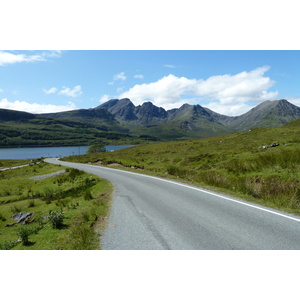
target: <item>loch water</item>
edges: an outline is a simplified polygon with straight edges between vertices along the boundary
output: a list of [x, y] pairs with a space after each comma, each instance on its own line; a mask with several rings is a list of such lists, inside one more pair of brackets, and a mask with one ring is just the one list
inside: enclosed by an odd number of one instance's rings
[[[74, 155], [82, 155], [87, 153], [88, 146], [72, 146], [70, 147], [48, 147], [26, 148], [10, 148], [0, 149], [0, 159], [31, 159], [51, 157], [62, 157]], [[106, 151], [116, 151], [128, 147], [132, 147], [132, 145], [119, 145], [115, 146], [106, 146]]]

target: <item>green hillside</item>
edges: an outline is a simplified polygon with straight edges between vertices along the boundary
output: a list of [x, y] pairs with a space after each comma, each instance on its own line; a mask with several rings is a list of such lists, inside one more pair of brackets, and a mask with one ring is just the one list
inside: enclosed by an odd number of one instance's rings
[[[91, 162], [109, 166], [113, 163], [135, 171], [188, 181], [201, 186], [209, 186], [249, 200], [296, 213], [300, 213], [300, 119], [280, 127], [267, 129], [259, 128], [240, 133], [233, 133], [228, 135], [194, 140], [171, 142], [159, 142], [148, 145], [137, 146], [110, 153], [102, 153], [68, 158], [69, 161], [84, 162]], [[279, 143], [279, 146], [264, 148], [263, 147], [274, 143]]]
[[40, 116], [36, 116], [29, 114], [23, 115], [18, 119], [19, 115], [12, 114], [10, 118], [4, 121], [0, 119], [0, 148], [11, 147], [36, 147], [67, 146], [90, 145], [99, 143], [110, 144], [138, 144], [146, 140], [145, 139], [128, 134], [123, 130], [114, 131], [114, 125], [108, 128], [106, 125], [85, 123], [73, 120], [61, 119], [51, 119]]

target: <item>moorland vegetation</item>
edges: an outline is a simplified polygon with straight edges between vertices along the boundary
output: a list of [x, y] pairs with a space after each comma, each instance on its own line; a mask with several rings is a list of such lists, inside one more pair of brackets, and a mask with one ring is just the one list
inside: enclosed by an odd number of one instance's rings
[[[23, 249], [36, 250], [71, 250], [100, 249], [99, 239], [105, 223], [109, 209], [111, 189], [110, 183], [96, 176], [74, 169], [67, 169], [42, 162], [38, 164], [32, 161], [30, 166], [0, 172], [0, 182], [1, 186], [0, 195], [0, 250], [14, 249], [19, 250]], [[23, 165], [24, 161], [1, 161], [1, 165], [10, 166]], [[31, 215], [25, 221], [18, 223], [14, 218], [22, 213]], [[61, 171], [57, 176], [48, 177], [43, 175], [51, 174]]]
[[224, 192], [258, 203], [297, 214], [300, 214], [300, 119], [277, 128], [257, 128], [244, 132], [240, 132], [222, 136], [173, 142], [157, 142], [147, 145], [142, 145], [113, 152], [97, 153], [86, 155], [69, 157], [64, 159], [72, 162], [91, 163], [129, 169], [136, 172], [140, 172], [189, 182], [196, 185]]

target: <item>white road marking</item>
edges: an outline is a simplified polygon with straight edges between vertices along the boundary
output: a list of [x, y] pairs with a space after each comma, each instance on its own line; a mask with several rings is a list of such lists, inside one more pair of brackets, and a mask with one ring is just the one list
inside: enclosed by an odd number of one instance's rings
[[104, 168], [118, 172], [128, 173], [131, 174], [145, 177], [162, 181], [172, 184], [195, 190], [201, 192], [221, 198], [225, 200], [233, 202], [250, 207], [270, 213], [276, 215], [289, 219], [299, 222], [300, 222], [300, 219], [293, 217], [280, 213], [264, 208], [251, 204], [234, 199], [224, 196], [199, 188], [187, 185], [173, 181], [168, 180], [157, 177], [147, 175], [133, 172], [105, 167], [103, 167], [92, 165], [82, 164], [80, 165], [87, 166], [88, 166], [96, 168]]

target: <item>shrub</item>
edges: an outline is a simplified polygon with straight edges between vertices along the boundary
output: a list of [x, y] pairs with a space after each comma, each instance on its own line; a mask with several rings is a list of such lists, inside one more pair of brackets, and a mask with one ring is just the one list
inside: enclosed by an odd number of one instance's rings
[[11, 207], [12, 214], [13, 213], [15, 214], [21, 212], [22, 210], [22, 208], [15, 205]]
[[42, 197], [46, 200], [54, 200], [56, 198], [56, 194], [55, 192], [52, 188], [46, 187], [44, 189], [44, 197]]
[[0, 220], [2, 221], [6, 221], [6, 219], [0, 211]]
[[88, 190], [86, 190], [84, 195], [84, 199], [87, 200], [92, 200], [93, 198], [93, 197], [90, 191]]
[[49, 211], [49, 215], [48, 220], [50, 221], [52, 228], [61, 228], [63, 225], [63, 221], [65, 217], [63, 213], [61, 212], [53, 211]]
[[77, 169], [71, 169], [71, 171], [69, 171], [69, 178], [73, 180], [74, 178], [83, 174], [84, 172]]
[[96, 144], [98, 145], [91, 145], [88, 149], [86, 153], [89, 154], [101, 152], [106, 152], [106, 150], [105, 145], [101, 144]]
[[16, 244], [16, 242], [9, 241], [5, 241], [4, 244], [0, 244], [0, 250], [9, 250], [15, 246]]
[[71, 249], [76, 250], [89, 250], [96, 249], [98, 245], [97, 237], [95, 232], [94, 232], [92, 228], [88, 228], [82, 225], [76, 225], [71, 228], [70, 233], [70, 239]]
[[35, 204], [34, 200], [29, 200], [28, 203], [28, 208], [34, 207], [35, 205]]
[[18, 228], [17, 233], [23, 244], [24, 245], [28, 245], [29, 241], [29, 237], [32, 233], [32, 230], [29, 228], [25, 226], [21, 226], [23, 227]]

